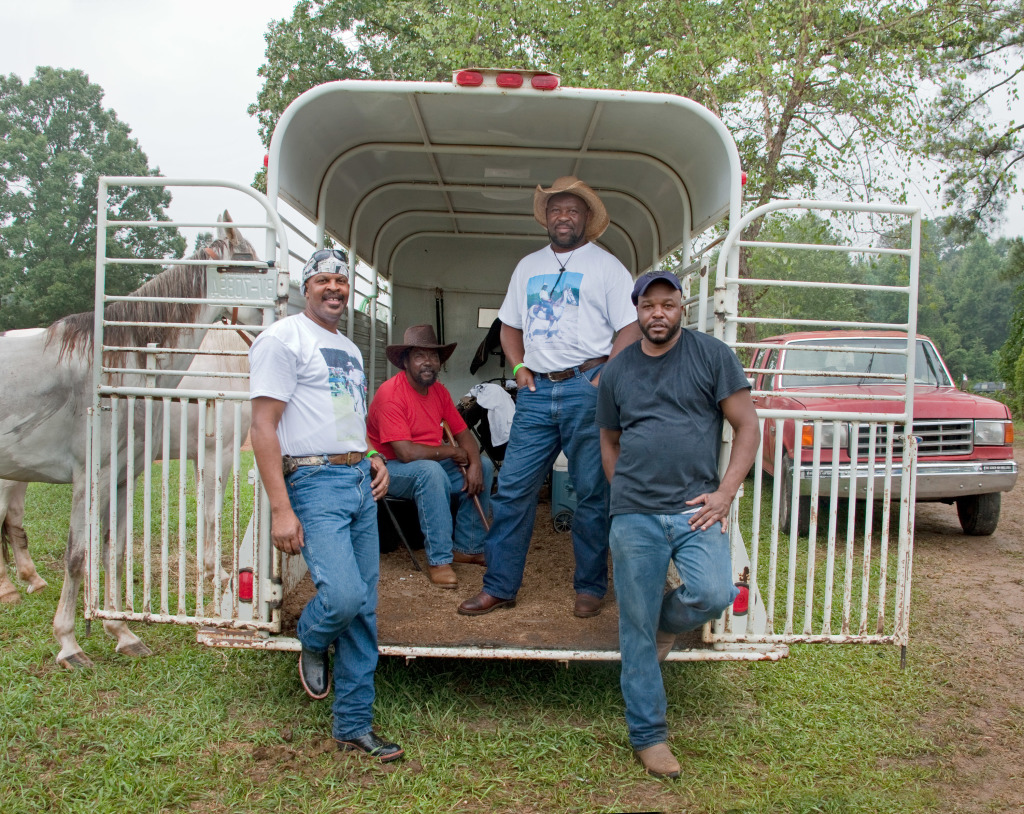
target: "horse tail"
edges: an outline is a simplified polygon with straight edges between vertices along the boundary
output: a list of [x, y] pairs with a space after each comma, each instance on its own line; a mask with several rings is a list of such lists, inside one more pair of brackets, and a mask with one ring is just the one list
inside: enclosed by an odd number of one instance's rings
[[11, 536], [9, 528], [10, 521], [5, 518], [0, 529], [0, 550], [2, 553], [4, 562], [10, 562], [11, 558]]

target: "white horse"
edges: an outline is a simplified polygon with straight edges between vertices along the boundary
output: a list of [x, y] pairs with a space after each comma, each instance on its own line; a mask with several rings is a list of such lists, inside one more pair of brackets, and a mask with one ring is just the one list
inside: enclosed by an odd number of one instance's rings
[[[29, 552], [27, 536], [23, 524], [27, 486], [25, 482], [0, 480], [0, 532], [3, 544], [0, 548], [0, 603], [12, 604], [21, 601], [17, 586], [7, 577], [6, 560], [12, 551], [18, 578], [26, 584], [29, 595], [48, 586], [38, 573]], [[220, 373], [248, 373], [248, 360], [246, 356], [224, 355], [231, 352], [246, 352], [248, 345], [239, 331], [216, 330], [208, 332], [188, 370], [190, 374], [208, 373], [210, 375], [188, 375], [179, 385], [179, 389], [230, 391], [242, 392], [247, 389], [246, 379], [220, 377]], [[207, 477], [203, 479], [204, 499], [204, 574], [206, 579], [212, 581], [217, 573], [215, 538], [217, 529], [216, 521], [223, 511], [224, 491], [217, 492], [215, 478]], [[195, 429], [198, 425], [198, 406], [193, 403], [188, 405], [188, 425], [191, 429], [186, 440], [186, 456], [197, 468], [199, 446]], [[180, 416], [181, 402], [175, 400], [170, 411], [170, 441], [167, 456], [174, 456], [180, 448]], [[216, 445], [212, 416], [207, 419], [207, 432], [204, 442], [206, 459], [211, 467], [215, 459]], [[243, 440], [247, 435], [251, 421], [251, 402], [243, 401], [240, 412], [239, 435]], [[230, 440], [234, 435], [235, 422], [233, 409], [225, 409], [222, 416], [223, 438]], [[219, 475], [221, 483], [226, 483], [233, 465], [232, 455], [223, 455]], [[162, 434], [157, 434], [154, 440], [154, 458], [162, 454]], [[220, 573], [221, 583], [226, 581], [227, 575]]]
[[[85, 568], [87, 530], [86, 411], [93, 401], [92, 351], [94, 315], [88, 312], [58, 320], [44, 334], [0, 337], [0, 478], [31, 482], [73, 483], [72, 505], [63, 588], [52, 627], [60, 646], [56, 661], [68, 669], [92, 666], [74, 636], [75, 607]], [[141, 348], [152, 342], [163, 348], [198, 349], [210, 325], [226, 314], [226, 307], [196, 302], [129, 301], [112, 303], [105, 308], [105, 344], [117, 348]], [[206, 297], [206, 266], [178, 265], [165, 270], [135, 292], [139, 297], [197, 299]], [[218, 229], [218, 240], [189, 259], [234, 260], [256, 258], [255, 250], [235, 228]], [[151, 655], [151, 650], [120, 620], [104, 620], [104, 630], [117, 640], [118, 653], [136, 656]], [[176, 387], [181, 380], [181, 370], [192, 362], [190, 354], [167, 354], [168, 359], [157, 358], [157, 387]], [[112, 367], [146, 368], [142, 353], [131, 349], [111, 352], [104, 361]], [[125, 501], [126, 438], [119, 438], [117, 495]], [[132, 454], [139, 472], [144, 454], [140, 430]], [[124, 512], [119, 510], [114, 540], [125, 540]], [[120, 384], [142, 384], [143, 374], [121, 373]], [[109, 515], [109, 497], [99, 496], [99, 515], [105, 523]], [[116, 579], [105, 580], [108, 604], [115, 604]], [[103, 563], [108, 562], [109, 529], [102, 529]], [[116, 573], [123, 569], [124, 545], [116, 545]], [[258, 313], [246, 309], [242, 322], [256, 321]], [[141, 408], [132, 419], [141, 428]], [[101, 473], [100, 483], [109, 483], [109, 473]], [[162, 409], [157, 398], [153, 412]]]

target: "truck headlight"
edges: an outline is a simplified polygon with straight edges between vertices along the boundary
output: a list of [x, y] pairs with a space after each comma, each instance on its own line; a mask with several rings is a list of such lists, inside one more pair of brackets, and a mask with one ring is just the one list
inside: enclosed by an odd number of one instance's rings
[[1013, 426], [1011, 422], [998, 420], [975, 420], [973, 440], [975, 446], [994, 446], [1011, 445], [1013, 441]]

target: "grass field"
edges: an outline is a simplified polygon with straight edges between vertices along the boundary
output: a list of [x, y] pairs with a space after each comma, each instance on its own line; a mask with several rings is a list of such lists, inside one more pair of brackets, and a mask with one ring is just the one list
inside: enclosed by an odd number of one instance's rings
[[928, 789], [942, 758], [941, 748], [919, 735], [921, 721], [940, 713], [939, 664], [926, 648], [915, 649], [906, 671], [899, 669], [899, 652], [889, 647], [798, 646], [779, 664], [671, 664], [664, 667], [673, 748], [684, 768], [681, 780], [660, 781], [645, 777], [628, 748], [616, 664], [495, 663], [478, 661], [382, 659], [378, 672], [376, 714], [379, 731], [406, 747], [407, 760], [384, 768], [332, 749], [329, 703], [308, 701], [297, 683], [294, 655], [214, 650], [198, 646], [190, 628], [133, 625], [157, 655], [137, 662], [116, 654], [97, 623], [89, 636], [78, 622], [79, 642], [97, 665], [92, 671], [71, 674], [58, 669], [50, 626], [60, 587], [69, 508], [69, 487], [34, 485], [29, 492], [28, 530], [36, 563], [51, 587], [0, 611], [0, 812], [68, 811], [101, 812], [199, 811], [548, 812], [925, 812], [939, 805]]

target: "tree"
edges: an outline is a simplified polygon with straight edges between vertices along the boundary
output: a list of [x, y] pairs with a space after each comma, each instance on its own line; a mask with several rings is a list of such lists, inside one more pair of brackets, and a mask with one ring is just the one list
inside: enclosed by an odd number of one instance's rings
[[[97, 182], [100, 175], [156, 175], [127, 125], [102, 106], [103, 91], [81, 71], [40, 67], [27, 84], [15, 75], [0, 78], [0, 329], [45, 325], [67, 314], [91, 310], [94, 305]], [[186, 245], [175, 228], [108, 230], [107, 254], [117, 258], [180, 256]], [[167, 220], [164, 210], [171, 198], [163, 188], [115, 188], [110, 191], [108, 217], [121, 220]], [[153, 267], [118, 265], [107, 268], [107, 293], [128, 293], [153, 273]]]
[[993, 116], [991, 110], [1020, 100], [1020, 82], [1024, 72], [1024, 2], [1020, 0], [964, 3], [964, 25], [951, 30], [942, 61], [937, 65], [940, 92], [929, 108], [928, 127], [924, 134], [924, 149], [944, 162], [946, 168], [942, 177], [943, 199], [955, 212], [946, 225], [960, 236], [969, 235], [973, 230], [994, 225], [1003, 213], [1008, 195], [1017, 189], [1016, 179], [1019, 166], [1024, 159], [1024, 123]]

